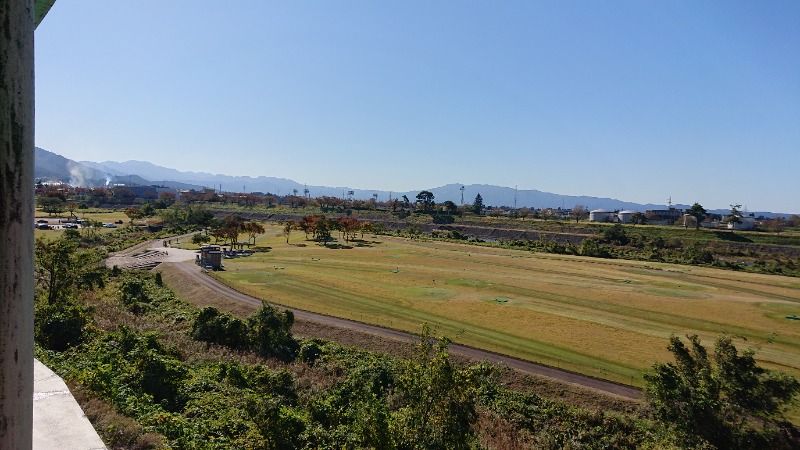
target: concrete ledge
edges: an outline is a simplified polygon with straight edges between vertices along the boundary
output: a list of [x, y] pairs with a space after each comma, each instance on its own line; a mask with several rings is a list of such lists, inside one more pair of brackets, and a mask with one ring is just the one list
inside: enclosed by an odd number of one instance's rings
[[61, 449], [68, 450], [98, 450], [107, 448], [94, 429], [62, 379], [36, 359], [34, 365], [33, 424], [33, 450], [42, 450]]

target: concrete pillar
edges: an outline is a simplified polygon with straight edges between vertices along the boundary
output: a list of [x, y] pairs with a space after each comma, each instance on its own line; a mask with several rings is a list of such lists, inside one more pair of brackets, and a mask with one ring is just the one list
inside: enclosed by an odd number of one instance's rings
[[33, 240], [34, 202], [33, 185], [34, 153], [34, 0], [5, 0], [0, 3], [0, 450], [30, 449], [32, 445], [33, 375]]

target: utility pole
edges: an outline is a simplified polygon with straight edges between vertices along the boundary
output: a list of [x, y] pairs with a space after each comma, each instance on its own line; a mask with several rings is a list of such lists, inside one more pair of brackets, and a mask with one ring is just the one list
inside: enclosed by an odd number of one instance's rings
[[34, 241], [33, 237], [34, 203], [34, 1], [11, 0], [0, 2], [0, 21], [3, 31], [0, 35], [0, 139], [0, 246], [0, 449], [30, 449], [32, 445], [33, 399], [33, 323], [34, 289]]
[[464, 193], [465, 187], [463, 185], [460, 187], [461, 195], [461, 206], [465, 205], [464, 204]]

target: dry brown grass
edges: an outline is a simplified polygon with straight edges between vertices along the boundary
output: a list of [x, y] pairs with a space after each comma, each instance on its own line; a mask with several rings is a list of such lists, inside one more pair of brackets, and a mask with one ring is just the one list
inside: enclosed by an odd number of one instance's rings
[[[369, 237], [363, 247], [333, 250], [309, 242], [307, 246], [287, 245], [283, 237], [271, 237], [269, 229], [266, 237], [260, 238], [261, 245], [271, 246], [271, 251], [248, 258], [225, 261], [227, 270], [214, 275], [242, 292], [280, 304], [418, 333], [422, 322], [432, 323], [457, 342], [629, 384], [641, 384], [640, 373], [654, 362], [671, 358], [664, 346], [670, 334], [697, 333], [709, 345], [720, 332], [746, 337], [764, 365], [800, 375], [800, 327], [783, 317], [800, 307], [800, 284], [792, 278], [675, 265], [542, 254], [433, 241], [415, 241], [391, 237]], [[292, 236], [293, 245], [303, 238]], [[510, 300], [499, 304], [497, 298]]]

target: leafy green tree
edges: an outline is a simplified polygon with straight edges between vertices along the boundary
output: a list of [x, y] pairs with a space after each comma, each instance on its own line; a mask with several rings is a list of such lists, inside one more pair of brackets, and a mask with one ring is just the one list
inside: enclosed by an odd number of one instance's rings
[[124, 212], [129, 219], [131, 223], [135, 220], [145, 217], [145, 213], [142, 208], [136, 207], [127, 207]]
[[326, 246], [328, 241], [331, 239], [331, 235], [334, 228], [334, 222], [324, 216], [320, 216], [315, 223], [315, 233], [314, 231], [315, 238], [318, 242], [322, 242]]
[[54, 350], [61, 351], [82, 341], [91, 318], [91, 312], [74, 301], [80, 289], [90, 290], [103, 284], [102, 270], [99, 266], [100, 255], [92, 251], [77, 251], [77, 240], [62, 238], [47, 242], [41, 238], [35, 242], [35, 273], [36, 289], [35, 312], [35, 340], [43, 347]]
[[[771, 371], [757, 366], [752, 349], [739, 354], [730, 337], [723, 335], [717, 339], [713, 356], [709, 354], [697, 335], [688, 336], [689, 346], [673, 334], [667, 347], [675, 358], [675, 363], [655, 364], [652, 372], [645, 373], [645, 395], [655, 417], [676, 432], [676, 437], [681, 445], [702, 445], [704, 441], [718, 448], [736, 448], [751, 447], [754, 442], [758, 441], [761, 430], [753, 427], [750, 418], [760, 418], [765, 428], [775, 419], [782, 419], [787, 407], [800, 392], [800, 381], [786, 374]], [[769, 439], [768, 433], [763, 433], [760, 439]]]
[[61, 238], [49, 242], [39, 238], [35, 244], [35, 276], [37, 292], [37, 296], [50, 305], [65, 300], [71, 300], [78, 289], [92, 289], [103, 284], [102, 270], [99, 266], [100, 256], [96, 251], [78, 251], [78, 245], [75, 240]]
[[417, 194], [416, 198], [418, 203], [422, 206], [423, 211], [431, 210], [434, 204], [434, 194], [429, 191], [425, 190]]
[[448, 200], [443, 203], [443, 207], [445, 211], [448, 215], [457, 212], [457, 205], [453, 202], [449, 200]]
[[472, 206], [472, 210], [474, 214], [478, 215], [482, 214], [484, 207], [482, 196], [478, 193], [475, 198]]
[[450, 342], [448, 338], [431, 339], [429, 328], [425, 325], [416, 356], [407, 362], [397, 380], [397, 396], [394, 400], [399, 407], [393, 414], [395, 420], [391, 423], [398, 449], [469, 449], [474, 433], [471, 425], [477, 417], [475, 406], [475, 384], [469, 375], [469, 371], [456, 368], [450, 362], [447, 348]]
[[60, 198], [54, 197], [45, 196], [43, 197], [39, 197], [37, 203], [41, 210], [51, 215], [58, 214], [62, 212], [66, 209], [66, 202]]
[[210, 236], [199, 233], [193, 235], [191, 241], [194, 245], [199, 245], [210, 242]]
[[263, 356], [275, 356], [288, 360], [293, 358], [298, 348], [297, 344], [292, 335], [291, 330], [294, 320], [294, 313], [290, 310], [279, 311], [263, 301], [261, 308], [248, 318], [247, 324], [250, 331], [250, 339], [255, 350]]
[[705, 208], [698, 203], [695, 202], [690, 208], [685, 211], [685, 213], [693, 217], [695, 221], [696, 230], [699, 230], [700, 224], [705, 218], [707, 212]]

